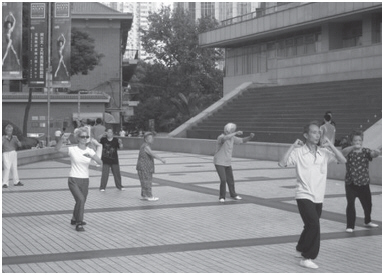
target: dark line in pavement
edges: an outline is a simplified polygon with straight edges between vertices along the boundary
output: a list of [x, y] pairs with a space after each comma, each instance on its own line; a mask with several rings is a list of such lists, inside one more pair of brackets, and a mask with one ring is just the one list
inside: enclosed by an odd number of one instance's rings
[[[242, 239], [218, 241], [175, 244], [126, 248], [125, 248], [85, 251], [44, 254], [21, 256], [2, 257], [2, 265], [8, 265], [25, 264], [47, 262], [70, 261], [82, 259], [88, 259], [132, 256], [182, 252], [206, 250], [219, 249], [260, 246], [277, 244], [296, 243], [300, 235], [290, 235], [288, 236], [282, 236], [259, 238]], [[321, 235], [321, 240], [344, 239], [371, 236], [378, 236], [382, 235], [382, 229], [374, 229], [372, 230], [366, 230], [356, 231], [351, 234], [345, 232], [323, 233]], [[292, 251], [291, 253], [291, 259], [293, 256]]]
[[[3, 189], [3, 194], [5, 193], [9, 194], [28, 193], [50, 192], [54, 192], [69, 191], [69, 189], [67, 188], [59, 188], [57, 189], [42, 189], [24, 190], [18, 190], [16, 191], [12, 190], [4, 191]], [[135, 188], [139, 188], [142, 186], [138, 185], [132, 186], [128, 186], [124, 185], [125, 190], [126, 189]], [[87, 189], [92, 190], [99, 190], [99, 187], [90, 187]], [[114, 185], [110, 187], [106, 188], [106, 192], [107, 191], [111, 189], [115, 189]], [[153, 187], [163, 187], [160, 185], [156, 185]]]
[[[281, 180], [285, 180], [296, 179], [296, 177], [289, 177], [271, 178], [260, 178], [260, 177], [257, 179], [237, 180], [235, 180], [235, 183], [240, 182], [257, 182], [266, 181]], [[199, 182], [192, 182], [186, 184], [197, 185], [201, 185], [216, 184], [220, 184], [219, 180], [215, 180], [217, 181]]]
[[[278, 198], [273, 198], [267, 199], [270, 201], [290, 201], [295, 200], [295, 197], [280, 197]], [[325, 197], [325, 199], [330, 198], [337, 198], [346, 197], [346, 194], [326, 194]], [[371, 192], [372, 196], [381, 195], [382, 195], [382, 191], [379, 191], [375, 192]], [[325, 200], [324, 203], [325, 205]]]
[[[113, 212], [128, 211], [147, 210], [170, 209], [182, 208], [203, 207], [214, 206], [221, 205], [221, 203], [217, 201], [212, 202], [190, 203], [171, 204], [159, 205], [148, 201], [148, 205], [125, 207], [100, 208], [85, 209], [85, 213], [94, 213]], [[65, 210], [45, 211], [27, 212], [7, 213], [3, 213], [1, 217], [5, 218], [26, 217], [37, 216], [56, 215], [69, 214], [73, 213], [73, 209], [69, 210]], [[248, 204], [251, 202], [241, 201], [227, 201], [221, 206], [227, 205]]]

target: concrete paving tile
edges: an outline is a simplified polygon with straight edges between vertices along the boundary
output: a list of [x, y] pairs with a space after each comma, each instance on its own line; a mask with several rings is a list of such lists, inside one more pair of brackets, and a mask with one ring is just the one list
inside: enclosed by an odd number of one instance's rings
[[[297, 211], [292, 208], [284, 209], [280, 203], [295, 205], [293, 187], [295, 179], [281, 179], [295, 175], [294, 169], [275, 169], [275, 162], [234, 158], [233, 164], [238, 194], [250, 195], [250, 201], [220, 205], [217, 201], [219, 181], [210, 156], [167, 152], [157, 152], [169, 161], [165, 166], [157, 162], [158, 174], [154, 175], [154, 194], [161, 199], [153, 204], [139, 200], [140, 188], [135, 169], [138, 150], [128, 150], [120, 152], [123, 181], [129, 186], [124, 193], [115, 189], [113, 179], [110, 174], [107, 192], [99, 193], [100, 169], [91, 167], [90, 189], [85, 211], [86, 231], [80, 234], [69, 223], [74, 202], [67, 188], [67, 178], [69, 171], [68, 159], [29, 164], [21, 167], [20, 172], [26, 184], [23, 188], [11, 188], [3, 193], [3, 258], [39, 255], [37, 262], [3, 265], [3, 272], [164, 272], [202, 273], [219, 272], [233, 272], [246, 273], [250, 272], [303, 273], [309, 271], [298, 266], [298, 261], [293, 257], [295, 242], [290, 240], [297, 238], [302, 229], [302, 221]], [[331, 215], [330, 219], [321, 219], [322, 234], [341, 234], [322, 241], [320, 254], [316, 261], [320, 266], [319, 272], [376, 272], [380, 267], [378, 256], [382, 252], [378, 244], [382, 241], [380, 234], [368, 234], [369, 230], [358, 226], [356, 232], [364, 237], [343, 237], [346, 198], [342, 181], [328, 180], [324, 210]], [[64, 253], [69, 256], [75, 252], [94, 253], [104, 252], [102, 257], [86, 259], [59, 260], [61, 254], [57, 254], [57, 262], [45, 260], [43, 254]], [[241, 240], [251, 240], [255, 238], [262, 240], [280, 239], [280, 243], [267, 243], [250, 246], [231, 246], [209, 249], [208, 244], [215, 242], [233, 242], [239, 244]], [[145, 249], [152, 245], [150, 253], [105, 258], [112, 249]], [[373, 219], [382, 221], [382, 194], [373, 196]], [[178, 252], [164, 251], [160, 248], [178, 244]], [[189, 250], [193, 243], [206, 244], [196, 250]], [[382, 186], [372, 185], [372, 192], [382, 192]], [[357, 213], [363, 214], [358, 203]], [[274, 179], [261, 181], [261, 177]], [[288, 237], [288, 244], [281, 241]]]

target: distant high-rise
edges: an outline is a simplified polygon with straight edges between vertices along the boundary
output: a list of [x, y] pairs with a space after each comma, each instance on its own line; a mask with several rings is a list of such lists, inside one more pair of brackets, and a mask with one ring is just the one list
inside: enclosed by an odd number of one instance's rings
[[146, 29], [148, 28], [148, 18], [149, 12], [153, 12], [157, 11], [160, 7], [161, 2], [101, 2], [104, 4], [114, 9], [124, 13], [129, 12], [133, 14], [133, 21], [131, 29], [128, 35], [128, 39], [126, 47], [126, 51], [124, 57], [125, 58], [133, 59], [138, 53], [138, 58], [143, 60], [148, 56], [142, 47], [141, 42], [139, 28]]
[[193, 19], [196, 20], [204, 16], [211, 16], [220, 21], [246, 14], [256, 11], [259, 5], [259, 2], [174, 2], [174, 9], [181, 8], [190, 12]]

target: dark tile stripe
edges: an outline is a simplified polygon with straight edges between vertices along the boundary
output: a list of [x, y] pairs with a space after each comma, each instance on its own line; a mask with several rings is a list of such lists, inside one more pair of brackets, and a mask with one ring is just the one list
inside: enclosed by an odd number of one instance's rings
[[[277, 244], [296, 243], [300, 235], [290, 235], [288, 236], [283, 236], [260, 238], [241, 239], [221, 241], [204, 242], [192, 243], [174, 244], [155, 246], [99, 250], [74, 252], [61, 253], [43, 254], [23, 256], [3, 257], [2, 262], [3, 265], [11, 265], [49, 262], [68, 261], [114, 257], [120, 257], [157, 254], [182, 252], [206, 250], [261, 246]], [[372, 230], [365, 230], [357, 231], [351, 234], [345, 232], [325, 233], [321, 234], [321, 240], [343, 239], [370, 236], [378, 236], [382, 235], [382, 229], [374, 229]]]
[[[85, 213], [98, 213], [111, 212], [130, 211], [145, 210], [168, 209], [185, 208], [214, 206], [221, 205], [221, 206], [228, 205], [247, 204], [251, 202], [243, 201], [227, 201], [223, 204], [217, 201], [212, 202], [192, 203], [170, 204], [161, 205], [155, 204], [147, 201], [148, 205], [125, 207], [100, 208], [85, 209]], [[69, 214], [73, 213], [73, 209], [69, 210], [44, 211], [34, 212], [27, 212], [7, 213], [3, 213], [2, 216], [4, 218], [27, 217], [35, 216], [56, 215]]]

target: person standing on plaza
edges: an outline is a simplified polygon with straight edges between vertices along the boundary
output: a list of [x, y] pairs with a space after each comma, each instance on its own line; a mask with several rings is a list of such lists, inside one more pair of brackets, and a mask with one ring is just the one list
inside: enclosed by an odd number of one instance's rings
[[344, 148], [342, 151], [347, 160], [346, 166], [345, 187], [347, 203], [346, 213], [347, 223], [346, 232], [351, 233], [354, 231], [356, 217], [355, 200], [358, 196], [364, 211], [364, 222], [366, 227], [375, 228], [379, 225], [371, 222], [372, 200], [370, 188], [369, 163], [374, 158], [378, 157], [381, 153], [379, 150], [372, 150], [362, 147], [363, 141], [363, 133], [360, 131], [354, 131], [350, 136], [351, 146]]
[[[83, 220], [85, 203], [88, 195], [89, 177], [89, 166], [92, 159], [99, 164], [103, 163], [96, 154], [95, 151], [87, 146], [87, 140], [90, 139], [87, 127], [81, 127], [76, 131], [74, 135], [79, 145], [62, 148], [62, 145], [65, 138], [63, 135], [55, 147], [56, 151], [64, 151], [68, 153], [71, 163], [71, 169], [69, 174], [68, 183], [69, 188], [76, 202], [74, 207], [73, 216], [71, 220], [71, 224], [76, 226], [76, 231], [84, 231], [83, 225], [87, 224]], [[102, 146], [95, 139], [91, 138], [90, 142], [96, 147]]]
[[305, 145], [301, 140], [297, 139], [290, 147], [281, 159], [279, 163], [279, 167], [295, 166], [297, 175], [296, 198], [298, 209], [301, 217], [304, 223], [304, 227], [296, 247], [296, 257], [302, 257], [300, 264], [303, 267], [315, 269], [319, 267], [312, 261], [318, 256], [320, 244], [320, 224], [319, 220], [321, 215], [326, 186], [327, 170], [328, 163], [335, 161], [342, 163], [346, 163], [346, 159], [326, 136], [321, 148], [317, 146], [320, 140], [320, 132], [318, 122], [311, 122], [304, 127], [303, 135], [306, 140]]
[[19, 179], [17, 167], [17, 151], [16, 153], [17, 148], [23, 146], [19, 140], [16, 135], [13, 135], [13, 126], [9, 123], [5, 128], [6, 135], [3, 135], [2, 140], [2, 146], [3, 168], [4, 168], [3, 173], [3, 183], [2, 188], [9, 188], [9, 180], [10, 172], [12, 171], [13, 180], [14, 186], [23, 186]]
[[325, 137], [327, 137], [333, 145], [334, 143], [335, 145], [335, 139], [336, 127], [332, 124], [331, 117], [329, 114], [325, 114], [324, 119], [325, 123], [324, 124], [320, 126], [320, 130], [321, 134], [320, 144], [323, 144], [324, 142]]
[[216, 152], [213, 161], [220, 179], [220, 185], [219, 202], [225, 202], [226, 190], [226, 183], [228, 186], [231, 198], [238, 200], [242, 199], [235, 191], [234, 180], [231, 163], [232, 158], [233, 146], [235, 144], [241, 144], [247, 142], [255, 136], [252, 132], [249, 137], [241, 138], [237, 137], [237, 135], [241, 135], [244, 133], [241, 131], [236, 131], [236, 125], [232, 123], [228, 123], [224, 128], [224, 133], [220, 135], [217, 139]]
[[121, 139], [118, 139], [114, 137], [112, 129], [107, 129], [106, 136], [102, 137], [100, 141], [102, 145], [102, 163], [103, 161], [100, 191], [105, 191], [109, 176], [110, 168], [111, 168], [113, 174], [116, 187], [121, 191], [125, 190], [121, 183], [121, 176], [119, 163], [118, 154], [117, 150], [123, 148], [123, 144]]
[[160, 198], [153, 197], [152, 192], [152, 182], [153, 174], [155, 171], [154, 158], [159, 160], [165, 164], [166, 162], [165, 160], [156, 154], [151, 150], [151, 146], [154, 141], [154, 132], [146, 132], [143, 136], [144, 142], [140, 148], [136, 169], [137, 170], [141, 185], [141, 192], [142, 200], [156, 201]]
[[93, 137], [99, 142], [104, 135], [106, 130], [106, 128], [103, 124], [102, 126], [102, 120], [101, 118], [97, 118], [96, 120], [96, 124], [92, 127], [91, 131], [92, 133], [92, 137]]

